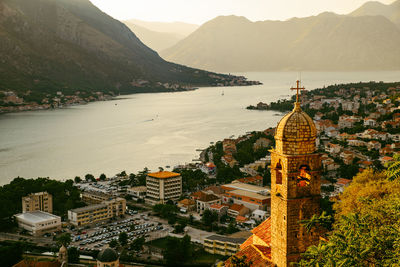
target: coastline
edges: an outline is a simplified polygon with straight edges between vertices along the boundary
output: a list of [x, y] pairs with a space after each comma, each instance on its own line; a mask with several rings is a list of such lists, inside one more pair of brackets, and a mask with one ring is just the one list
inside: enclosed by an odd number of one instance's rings
[[[219, 84], [212, 86], [186, 87], [170, 88], [165, 88], [165, 90], [156, 89], [158, 91], [153, 91], [151, 87], [149, 90], [144, 90], [144, 88], [134, 92], [124, 92], [118, 95], [110, 94], [105, 94], [102, 92], [95, 92], [90, 96], [86, 98], [82, 98], [76, 95], [67, 95], [65, 96], [57, 92], [58, 97], [53, 98], [53, 102], [48, 102], [40, 104], [36, 103], [26, 103], [24, 106], [20, 98], [12, 91], [9, 97], [13, 102], [10, 101], [9, 103], [13, 103], [9, 106], [0, 106], [0, 115], [10, 113], [16, 113], [28, 111], [37, 111], [61, 109], [67, 108], [73, 106], [90, 104], [89, 103], [93, 102], [108, 101], [119, 99], [118, 96], [137, 94], [166, 93], [173, 93], [193, 91], [197, 90], [202, 87], [213, 87], [217, 88], [221, 87], [244, 86], [248, 86], [259, 85], [263, 84], [259, 81], [249, 81], [245, 80], [243, 81], [239, 80], [231, 84]], [[60, 100], [62, 96], [67, 100], [63, 104]]]

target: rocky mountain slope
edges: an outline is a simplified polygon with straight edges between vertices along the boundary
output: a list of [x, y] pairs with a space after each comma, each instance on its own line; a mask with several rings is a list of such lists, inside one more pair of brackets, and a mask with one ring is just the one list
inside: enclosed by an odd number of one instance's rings
[[[13, 90], [19, 94], [23, 94], [24, 98], [40, 99], [45, 95], [60, 91], [64, 94], [72, 94], [77, 91], [98, 91], [120, 93], [147, 92], [156, 91], [168, 91], [171, 84], [186, 86], [208, 85], [215, 84], [221, 80], [230, 77], [222, 75], [213, 75], [209, 72], [193, 69], [165, 61], [155, 52], [142, 43], [128, 27], [104, 13], [87, 0], [1, 0], [0, 8], [0, 91]], [[170, 84], [167, 86], [160, 85], [166, 83]]]

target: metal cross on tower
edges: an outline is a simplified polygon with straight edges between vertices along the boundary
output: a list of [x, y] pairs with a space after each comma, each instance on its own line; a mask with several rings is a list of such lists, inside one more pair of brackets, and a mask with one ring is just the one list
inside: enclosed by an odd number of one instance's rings
[[296, 97], [296, 103], [299, 103], [299, 91], [301, 90], [305, 90], [305, 88], [304, 87], [300, 87], [300, 82], [298, 79], [296, 82], [297, 86], [295, 87], [289, 88], [292, 90], [297, 90]]

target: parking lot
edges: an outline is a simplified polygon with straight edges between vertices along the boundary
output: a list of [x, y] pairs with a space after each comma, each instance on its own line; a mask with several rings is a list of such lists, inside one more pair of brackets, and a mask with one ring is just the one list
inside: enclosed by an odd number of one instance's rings
[[72, 241], [70, 246], [76, 247], [80, 250], [92, 251], [95, 250], [100, 250], [108, 246], [108, 244], [113, 240], [119, 241], [118, 240], [120, 233], [126, 232], [128, 236], [128, 243], [142, 236], [148, 241], [162, 237], [168, 234], [169, 226], [162, 223], [151, 220], [144, 214], [134, 214], [133, 211], [128, 211], [128, 214], [122, 219], [112, 222], [113, 223], [105, 222], [96, 224], [93, 228], [82, 230], [80, 234], [76, 232], [72, 233]]

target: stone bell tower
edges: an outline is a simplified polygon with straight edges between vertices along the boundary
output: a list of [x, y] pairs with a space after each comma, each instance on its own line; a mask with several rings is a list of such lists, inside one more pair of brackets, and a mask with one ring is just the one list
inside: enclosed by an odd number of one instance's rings
[[291, 88], [297, 91], [297, 99], [293, 111], [283, 117], [278, 124], [275, 134], [276, 148], [271, 150], [271, 259], [272, 263], [279, 267], [284, 266], [290, 266], [290, 262], [296, 262], [299, 260], [301, 253], [305, 252], [308, 246], [318, 244], [320, 235], [312, 230], [309, 232], [300, 224], [299, 220], [309, 219], [315, 214], [320, 214], [320, 183], [321, 155], [316, 152], [316, 129], [312, 119], [306, 113], [301, 110], [299, 100], [299, 90], [305, 89], [299, 87], [299, 81], [297, 81], [297, 88]]

